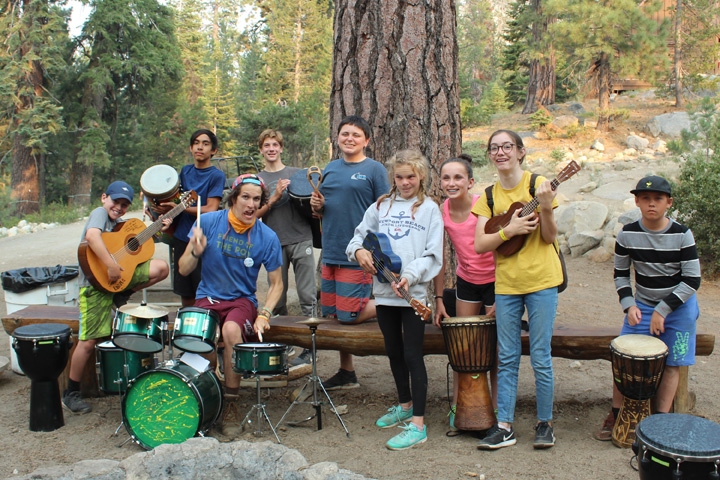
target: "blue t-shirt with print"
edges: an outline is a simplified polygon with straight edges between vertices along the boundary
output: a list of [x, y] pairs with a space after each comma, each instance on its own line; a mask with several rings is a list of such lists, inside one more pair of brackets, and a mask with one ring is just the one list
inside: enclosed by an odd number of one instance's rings
[[338, 159], [330, 162], [324, 171], [320, 191], [325, 197], [324, 211], [322, 221], [323, 234], [322, 238], [323, 256], [323, 263], [327, 264], [348, 265], [357, 265], [348, 261], [345, 250], [354, 233], [354, 229], [362, 220], [366, 209], [381, 196], [389, 192], [390, 188], [387, 170], [381, 163], [366, 157], [363, 161], [355, 163]]
[[[282, 249], [277, 236], [271, 229], [260, 221], [256, 221], [253, 227], [243, 234], [238, 234], [230, 225], [228, 219], [229, 209], [201, 214], [201, 227], [207, 238], [207, 246], [202, 255], [201, 281], [197, 289], [196, 298], [210, 297], [219, 300], [234, 300], [240, 298], [248, 298], [257, 306], [256, 292], [257, 288], [257, 280], [261, 266], [265, 267], [266, 271], [271, 272], [282, 266]], [[246, 263], [246, 258], [253, 261]], [[185, 241], [189, 241], [190, 233]]]

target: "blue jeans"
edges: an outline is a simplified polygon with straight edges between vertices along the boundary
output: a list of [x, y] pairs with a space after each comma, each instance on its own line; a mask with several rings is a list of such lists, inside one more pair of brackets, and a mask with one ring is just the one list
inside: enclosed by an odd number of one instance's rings
[[557, 286], [532, 293], [520, 295], [496, 295], [496, 311], [499, 357], [498, 380], [498, 422], [513, 423], [518, 385], [518, 376], [521, 357], [521, 320], [526, 306], [528, 313], [531, 362], [535, 374], [537, 416], [539, 421], [552, 421], [554, 393], [554, 383], [551, 350], [551, 342], [558, 299]]

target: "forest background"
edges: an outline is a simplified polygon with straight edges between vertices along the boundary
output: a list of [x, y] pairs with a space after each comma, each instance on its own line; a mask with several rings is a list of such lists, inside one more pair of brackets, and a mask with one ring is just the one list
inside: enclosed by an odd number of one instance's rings
[[[409, 10], [403, 1], [299, 0], [85, 0], [89, 14], [78, 34], [69, 34], [70, 5], [60, 0], [2, 0], [0, 15], [0, 227], [30, 214], [74, 218], [87, 212], [109, 182], [120, 178], [137, 187], [142, 172], [154, 163], [181, 166], [192, 161], [188, 153], [189, 134], [199, 127], [215, 130], [221, 142], [215, 163], [230, 177], [262, 167], [256, 144], [257, 134], [268, 126], [281, 130], [285, 138], [284, 162], [294, 166], [325, 165], [333, 156], [331, 140], [339, 118], [333, 114], [333, 96], [339, 89], [336, 70], [344, 68], [342, 46], [351, 35], [374, 35], [372, 19], [386, 16], [406, 30], [398, 43], [416, 42], [430, 54], [436, 41], [451, 54], [454, 69], [444, 80], [450, 97], [457, 96], [457, 110], [450, 104], [448, 116], [463, 128], [489, 123], [495, 113], [522, 108], [532, 129], [546, 128], [553, 117], [544, 106], [586, 96], [598, 98], [595, 128], [606, 131], [623, 119], [624, 111], [611, 109], [609, 101], [613, 86], [624, 79], [642, 79], [683, 108], [686, 98], [716, 95], [715, 73], [719, 61], [720, 8], [714, 0], [637, 1], [633, 0], [433, 0]], [[452, 23], [451, 36], [433, 40], [431, 31], [410, 32], [409, 13]], [[461, 135], [442, 151], [455, 155], [461, 149], [484, 163], [484, 145], [477, 141], [460, 144]], [[714, 102], [703, 106], [710, 124], [699, 134], [708, 148], [720, 142], [714, 122]], [[674, 146], [686, 161], [699, 144], [689, 137]], [[363, 98], [383, 92], [369, 92], [372, 79], [351, 78]], [[713, 163], [716, 179], [718, 160], [705, 149], [699, 159], [701, 171]], [[406, 146], [414, 140], [412, 135], [395, 141], [393, 148]], [[419, 110], [436, 111], [429, 97]], [[441, 162], [436, 152], [425, 151], [435, 165]], [[395, 53], [388, 41], [375, 47]], [[349, 10], [356, 25], [347, 25]], [[415, 75], [408, 60], [407, 77]], [[411, 57], [390, 57], [401, 62]], [[562, 132], [571, 138], [578, 131]]]

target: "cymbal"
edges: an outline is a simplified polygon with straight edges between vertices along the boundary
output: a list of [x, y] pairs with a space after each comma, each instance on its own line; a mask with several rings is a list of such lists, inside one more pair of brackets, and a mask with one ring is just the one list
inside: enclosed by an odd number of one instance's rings
[[297, 324], [301, 324], [311, 326], [317, 326], [323, 323], [326, 323], [332, 321], [329, 319], [313, 317], [308, 318], [308, 319], [296, 322]]
[[122, 306], [117, 310], [123, 313], [140, 318], [156, 318], [168, 315], [168, 310], [163, 307], [155, 305], [148, 305], [143, 302], [139, 304], [130, 303]]

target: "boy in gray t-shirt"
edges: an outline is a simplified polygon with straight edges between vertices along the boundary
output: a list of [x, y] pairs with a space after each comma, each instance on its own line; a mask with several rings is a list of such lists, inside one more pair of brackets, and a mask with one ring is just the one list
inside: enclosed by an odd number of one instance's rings
[[[276, 233], [282, 246], [283, 264], [281, 269], [283, 283], [283, 294], [273, 313], [280, 315], [287, 315], [288, 270], [292, 263], [302, 315], [313, 316], [313, 305], [316, 301], [315, 264], [310, 220], [294, 206], [287, 191], [292, 176], [301, 169], [287, 166], [282, 163], [281, 156], [283, 145], [282, 133], [269, 128], [261, 133], [258, 139], [258, 145], [265, 162], [265, 169], [258, 174], [267, 185], [269, 202], [258, 210], [257, 216]], [[292, 367], [310, 362], [310, 352], [306, 349], [295, 359], [290, 362]]]

